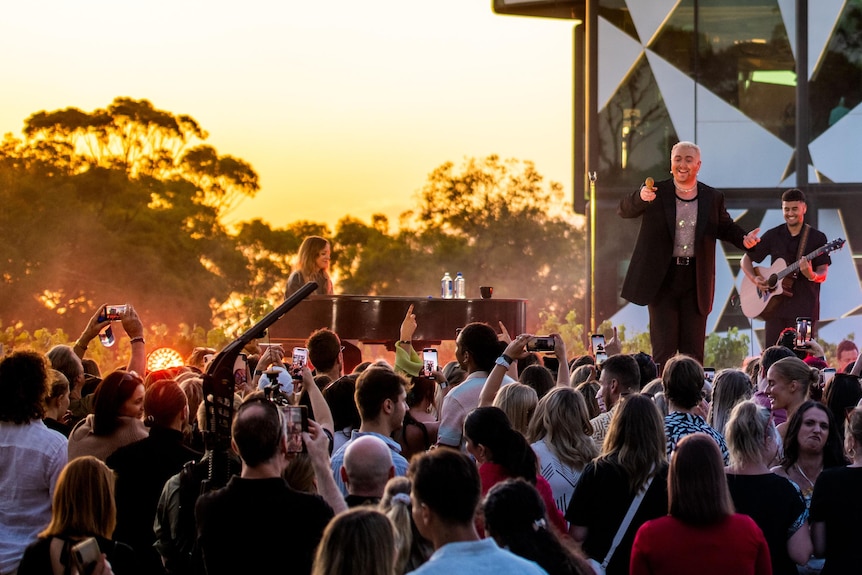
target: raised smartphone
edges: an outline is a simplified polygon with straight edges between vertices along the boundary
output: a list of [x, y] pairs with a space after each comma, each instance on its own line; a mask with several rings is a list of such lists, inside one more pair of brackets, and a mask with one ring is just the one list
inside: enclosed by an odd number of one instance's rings
[[432, 348], [423, 348], [423, 375], [426, 377], [433, 378], [433, 372], [438, 370], [438, 353], [436, 349]]

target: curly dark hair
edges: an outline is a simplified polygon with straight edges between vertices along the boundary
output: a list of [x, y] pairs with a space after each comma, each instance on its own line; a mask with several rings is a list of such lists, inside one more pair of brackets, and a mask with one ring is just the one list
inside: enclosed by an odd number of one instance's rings
[[17, 424], [26, 424], [33, 420], [41, 420], [44, 416], [44, 400], [49, 390], [49, 373], [50, 365], [46, 357], [38, 352], [26, 350], [12, 352], [0, 362], [0, 421], [7, 421]]

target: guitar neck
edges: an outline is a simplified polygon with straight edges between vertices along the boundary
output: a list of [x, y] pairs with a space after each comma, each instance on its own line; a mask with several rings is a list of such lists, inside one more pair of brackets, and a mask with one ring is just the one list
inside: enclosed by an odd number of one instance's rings
[[[799, 270], [799, 261], [795, 261], [794, 263], [788, 266], [783, 270], [776, 275], [779, 281], [788, 275], [795, 273]], [[803, 259], [810, 261], [819, 256], [823, 253], [827, 251], [828, 245], [819, 248], [813, 252], [809, 254], [805, 255]]]

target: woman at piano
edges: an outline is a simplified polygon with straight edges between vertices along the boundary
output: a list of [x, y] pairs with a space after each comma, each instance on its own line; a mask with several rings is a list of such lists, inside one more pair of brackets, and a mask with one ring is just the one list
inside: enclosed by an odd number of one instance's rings
[[314, 293], [318, 295], [333, 295], [333, 285], [329, 273], [331, 249], [329, 241], [319, 236], [308, 236], [303, 241], [300, 247], [294, 271], [289, 275], [285, 296], [286, 298], [310, 281], [316, 282], [318, 286]]

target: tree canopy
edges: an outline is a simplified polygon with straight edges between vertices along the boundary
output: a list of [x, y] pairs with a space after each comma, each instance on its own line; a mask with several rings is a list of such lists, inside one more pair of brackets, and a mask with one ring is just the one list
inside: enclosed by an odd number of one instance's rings
[[572, 219], [558, 183], [546, 183], [531, 162], [496, 157], [466, 158], [459, 166], [449, 161], [434, 169], [415, 192], [416, 206], [395, 224], [378, 214], [368, 223], [346, 214], [333, 229], [314, 221], [299, 221], [277, 230], [259, 218], [227, 229], [224, 218], [239, 202], [259, 191], [258, 175], [249, 163], [216, 150], [206, 142], [208, 134], [192, 116], [159, 110], [146, 100], [116, 98], [107, 108], [86, 112], [75, 108], [37, 112], [26, 120], [22, 138], [7, 135], [0, 144], [0, 224], [2, 275], [0, 286], [0, 325], [30, 329], [49, 328], [77, 334], [99, 304], [132, 302], [149, 325], [176, 326], [182, 333], [195, 333], [196, 326], [217, 327], [229, 332], [251, 324], [282, 301], [287, 277], [304, 236], [321, 235], [332, 239], [336, 293], [377, 295], [438, 296], [439, 280], [444, 271], [466, 275], [469, 297], [478, 297], [479, 285], [494, 285], [495, 297], [528, 299], [528, 327], [537, 329], [542, 314], [575, 319], [583, 293], [583, 231]]

